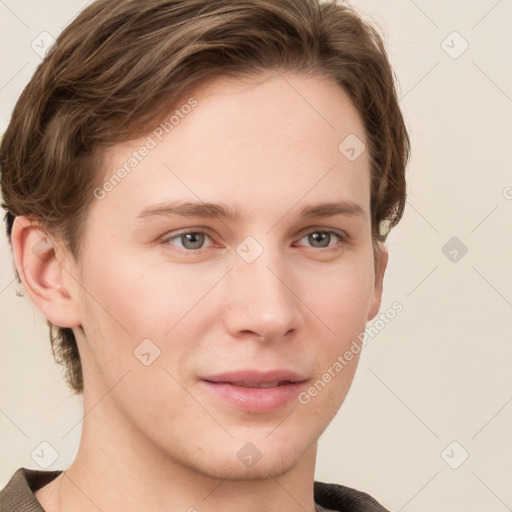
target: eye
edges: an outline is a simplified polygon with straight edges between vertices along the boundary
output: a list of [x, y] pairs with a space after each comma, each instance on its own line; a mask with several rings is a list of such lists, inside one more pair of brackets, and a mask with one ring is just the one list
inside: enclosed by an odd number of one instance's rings
[[[167, 245], [172, 245], [185, 252], [199, 252], [203, 249], [209, 248], [205, 244], [207, 240], [212, 240], [211, 236], [204, 231], [196, 230], [189, 230], [163, 238], [162, 242]], [[347, 239], [347, 235], [331, 230], [325, 230], [317, 229], [308, 233], [298, 241], [307, 240], [310, 247], [320, 249], [336, 249], [336, 241], [341, 242]]]
[[316, 230], [310, 232], [300, 239], [302, 240], [307, 239], [308, 243], [310, 243], [311, 247], [318, 248], [331, 248], [334, 246], [330, 244], [333, 240], [336, 241], [336, 237], [340, 241], [344, 241], [346, 237], [345, 238], [342, 234], [335, 231], [327, 230]]
[[[167, 244], [176, 245], [180, 248], [186, 251], [198, 251], [202, 249], [206, 239], [210, 239], [210, 237], [207, 233], [200, 231], [186, 231], [188, 232], [183, 232], [164, 239], [163, 242]], [[171, 243], [174, 241], [180, 242], [177, 244]]]

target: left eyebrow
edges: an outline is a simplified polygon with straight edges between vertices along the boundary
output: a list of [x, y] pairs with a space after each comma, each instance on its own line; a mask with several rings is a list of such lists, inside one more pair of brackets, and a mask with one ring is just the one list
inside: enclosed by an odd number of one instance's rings
[[349, 216], [358, 216], [368, 221], [368, 213], [360, 206], [358, 204], [351, 201], [342, 201], [340, 202], [323, 203], [304, 207], [300, 213], [300, 218], [317, 218], [328, 217], [341, 214]]
[[[237, 207], [233, 209], [222, 203], [210, 203], [191, 201], [174, 201], [155, 205], [145, 209], [138, 214], [136, 218], [142, 218], [161, 215], [166, 216], [175, 216], [194, 217], [237, 220], [244, 216], [244, 212], [241, 208]], [[319, 218], [328, 217], [336, 215], [358, 216], [368, 221], [368, 214], [361, 206], [351, 201], [342, 201], [340, 202], [330, 202], [304, 206], [299, 213], [299, 218]]]

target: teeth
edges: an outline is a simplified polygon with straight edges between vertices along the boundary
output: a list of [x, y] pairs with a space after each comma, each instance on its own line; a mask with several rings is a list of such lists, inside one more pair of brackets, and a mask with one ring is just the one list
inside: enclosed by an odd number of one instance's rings
[[242, 382], [232, 382], [231, 384], [236, 386], [252, 388], [264, 388], [275, 387], [281, 384], [284, 381], [273, 381], [275, 382], [262, 383], [254, 384], [250, 384]]

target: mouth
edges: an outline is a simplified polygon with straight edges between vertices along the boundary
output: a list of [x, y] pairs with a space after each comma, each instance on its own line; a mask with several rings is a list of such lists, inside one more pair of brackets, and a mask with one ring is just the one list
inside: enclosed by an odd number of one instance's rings
[[231, 372], [200, 378], [201, 385], [223, 403], [243, 411], [255, 413], [262, 413], [275, 411], [295, 400], [308, 379], [297, 373], [286, 370], [278, 370], [267, 372], [260, 372], [256, 370], [244, 370], [237, 372]]

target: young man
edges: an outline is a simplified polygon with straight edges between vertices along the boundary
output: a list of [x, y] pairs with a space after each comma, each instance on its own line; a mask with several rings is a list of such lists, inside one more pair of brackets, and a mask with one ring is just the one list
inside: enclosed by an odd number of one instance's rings
[[308, 511], [321, 510], [386, 511], [370, 495], [341, 485], [314, 482], [317, 441], [341, 406], [352, 382], [361, 348], [360, 333], [379, 310], [387, 255], [384, 236], [401, 218], [405, 200], [405, 169], [410, 147], [385, 50], [377, 32], [346, 6], [307, 0], [100, 0], [91, 5], [62, 33], [18, 101], [1, 146], [4, 207], [17, 270], [27, 294], [49, 321], [54, 354], [66, 363], [68, 383], [76, 393], [83, 393], [84, 411], [81, 442], [74, 462], [64, 471], [18, 470], [0, 495], [2, 510], [63, 511]]

